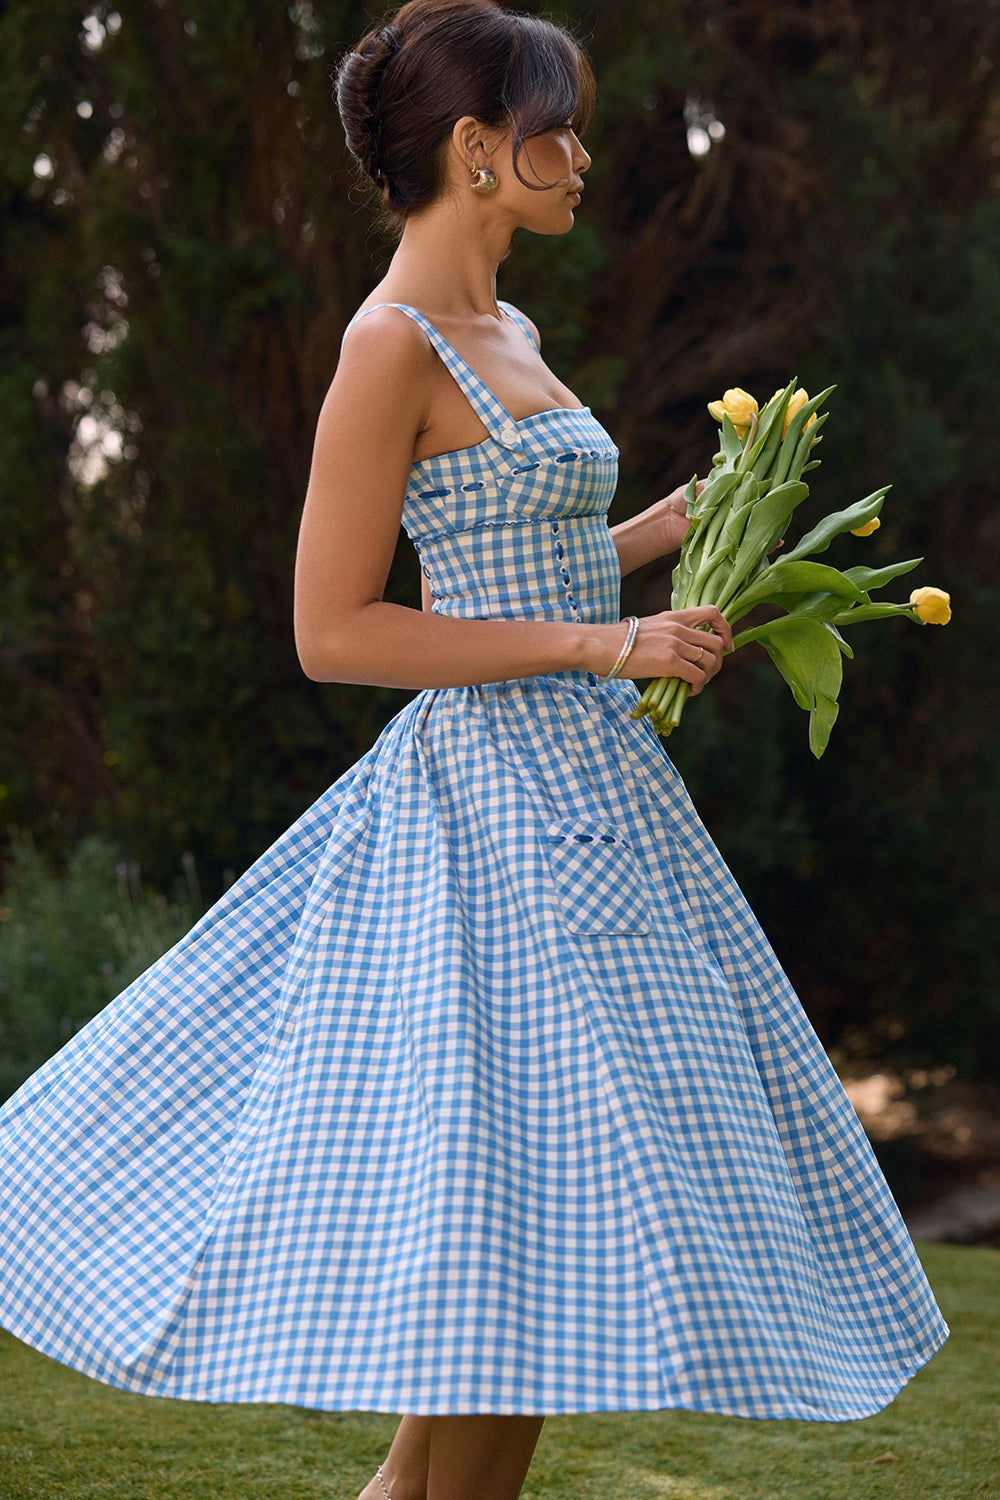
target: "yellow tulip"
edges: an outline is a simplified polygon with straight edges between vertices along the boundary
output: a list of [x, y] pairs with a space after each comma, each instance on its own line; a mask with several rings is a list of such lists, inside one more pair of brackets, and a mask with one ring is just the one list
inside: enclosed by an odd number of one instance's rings
[[738, 435], [742, 438], [748, 432], [759, 409], [756, 400], [748, 393], [740, 388], [733, 388], [726, 391], [722, 400], [713, 402], [708, 405], [709, 414], [721, 424], [724, 416], [728, 415]]
[[[782, 439], [786, 436], [791, 422], [804, 405], [809, 401], [808, 393], [800, 388], [792, 393], [787, 406], [783, 426]], [[808, 430], [817, 420], [816, 413], [812, 413], [807, 420], [803, 430]]]
[[876, 530], [880, 528], [881, 523], [879, 517], [875, 517], [860, 527], [851, 529], [851, 534], [860, 537], [867, 537], [873, 534]]
[[911, 593], [909, 602], [920, 621], [925, 624], [945, 625], [951, 620], [950, 595], [946, 592], [935, 587], [926, 586], [916, 589]]

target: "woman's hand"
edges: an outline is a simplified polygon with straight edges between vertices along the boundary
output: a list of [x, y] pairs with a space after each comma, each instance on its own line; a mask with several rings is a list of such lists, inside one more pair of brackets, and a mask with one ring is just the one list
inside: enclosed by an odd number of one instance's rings
[[[686, 486], [678, 486], [675, 490], [660, 500], [652, 509], [659, 512], [663, 539], [662, 556], [679, 549], [690, 527], [690, 520], [687, 514]], [[698, 480], [695, 493], [700, 493], [706, 481]]]
[[717, 607], [708, 605], [674, 611], [666, 611], [640, 619], [635, 644], [624, 669], [624, 675], [633, 678], [679, 677], [691, 684], [691, 694], [696, 696], [720, 669], [724, 655], [733, 649], [731, 627]]

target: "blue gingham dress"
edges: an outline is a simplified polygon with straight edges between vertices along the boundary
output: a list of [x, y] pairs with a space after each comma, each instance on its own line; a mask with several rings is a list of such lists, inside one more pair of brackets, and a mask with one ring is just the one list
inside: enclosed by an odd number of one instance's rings
[[[284, 834], [178, 944], [46, 1063], [0, 1112], [0, 1324], [56, 1359], [128, 1391], [196, 1400], [423, 1413], [552, 1413], [681, 1407], [759, 1418], [856, 1419], [882, 1408], [947, 1335], [918, 1261], [858, 1122], [783, 973], [648, 723], [630, 722], [634, 685], [570, 671], [494, 684], [420, 692], [387, 727], [371, 750]], [[419, 312], [403, 308], [424, 330], [490, 433], [479, 445], [413, 464], [403, 514], [441, 615], [608, 622], [619, 619], [619, 571], [605, 516], [616, 485], [616, 448], [589, 410], [555, 409], [516, 422]]]

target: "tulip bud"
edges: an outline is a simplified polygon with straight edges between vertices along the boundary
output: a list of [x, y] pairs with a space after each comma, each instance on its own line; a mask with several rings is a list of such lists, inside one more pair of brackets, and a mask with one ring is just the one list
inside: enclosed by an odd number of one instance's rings
[[875, 517], [860, 527], [851, 529], [851, 534], [860, 537], [867, 537], [871, 535], [880, 528], [881, 523], [879, 517]]
[[758, 404], [754, 398], [741, 388], [733, 388], [726, 391], [722, 400], [709, 403], [708, 410], [713, 419], [721, 424], [727, 414], [738, 435], [742, 438], [749, 431], [754, 417], [758, 412]]
[[[782, 440], [784, 438], [794, 417], [809, 400], [808, 392], [800, 388], [792, 393], [787, 406], [783, 425]], [[808, 417], [803, 430], [808, 430], [817, 419], [815, 411]]]
[[944, 625], [951, 620], [950, 595], [946, 592], [935, 587], [926, 586], [916, 589], [911, 593], [909, 602], [921, 623]]

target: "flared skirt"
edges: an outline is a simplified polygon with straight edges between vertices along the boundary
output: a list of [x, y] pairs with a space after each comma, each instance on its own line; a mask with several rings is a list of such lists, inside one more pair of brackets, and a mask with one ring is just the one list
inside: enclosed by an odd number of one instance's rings
[[282, 1401], [317, 1408], [440, 1413], [549, 1413], [682, 1407], [758, 1418], [855, 1419], [883, 1408], [947, 1333], [866, 1137], [782, 970], [651, 729], [627, 719], [635, 688], [566, 675], [419, 694], [389, 725], [371, 751], [285, 833], [175, 947], [84, 1028], [0, 1111], [0, 1322], [23, 1340], [91, 1376], [131, 1391], [205, 1401]]

